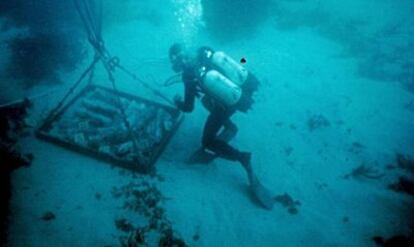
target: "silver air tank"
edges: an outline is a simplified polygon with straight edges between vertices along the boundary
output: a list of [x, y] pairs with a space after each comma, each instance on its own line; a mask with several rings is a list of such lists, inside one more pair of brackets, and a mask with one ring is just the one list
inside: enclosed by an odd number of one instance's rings
[[219, 51], [213, 54], [211, 58], [211, 62], [216, 66], [221, 69], [225, 76], [239, 86], [242, 86], [245, 82], [248, 76], [248, 72], [246, 68], [245, 68], [230, 57], [223, 52]]
[[227, 106], [232, 106], [238, 103], [242, 95], [242, 91], [240, 87], [230, 80], [225, 76], [219, 72], [215, 70], [208, 70], [203, 76], [201, 82], [201, 86], [206, 92], [210, 96]]

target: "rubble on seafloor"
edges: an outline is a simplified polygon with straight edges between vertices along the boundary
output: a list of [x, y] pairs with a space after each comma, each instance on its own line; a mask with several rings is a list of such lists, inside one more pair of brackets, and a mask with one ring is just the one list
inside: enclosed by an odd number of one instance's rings
[[50, 221], [55, 219], [56, 217], [56, 216], [53, 212], [49, 211], [48, 211], [44, 213], [41, 217], [42, 220], [46, 221]]
[[281, 204], [283, 207], [287, 208], [288, 212], [293, 215], [298, 213], [298, 209], [297, 207], [301, 206], [301, 204], [298, 200], [294, 200], [289, 194], [285, 193], [284, 194], [278, 195], [274, 197], [274, 198], [276, 202]]
[[359, 142], [356, 141], [352, 143], [348, 150], [351, 153], [357, 155], [361, 153], [366, 147], [362, 144]]
[[188, 245], [178, 235], [174, 230], [172, 224], [167, 217], [165, 210], [162, 203], [165, 199], [157, 187], [153, 178], [146, 177], [141, 177], [126, 185], [119, 187], [114, 187], [112, 193], [115, 198], [119, 198], [124, 200], [123, 207], [126, 211], [132, 212], [143, 219], [138, 223], [132, 221], [125, 218], [119, 218], [114, 221], [116, 228], [124, 233], [119, 239], [122, 247], [149, 246], [161, 246], [166, 247], [175, 246], [180, 247]]
[[414, 196], [414, 181], [404, 176], [400, 176], [398, 179], [398, 181], [389, 185], [389, 188], [397, 192], [401, 192]]
[[414, 174], [414, 159], [412, 159], [402, 154], [398, 153], [397, 152], [396, 157], [398, 167]]
[[382, 172], [373, 165], [369, 165], [364, 163], [356, 167], [349, 173], [343, 176], [344, 179], [354, 178], [355, 179], [360, 179], [364, 178], [371, 179], [379, 179], [386, 175]]
[[388, 188], [394, 191], [404, 193], [409, 195], [414, 196], [414, 160], [407, 156], [399, 153], [397, 153], [396, 156], [396, 167], [404, 171], [404, 175], [400, 175], [396, 181], [388, 186]]
[[313, 115], [308, 119], [307, 124], [309, 131], [314, 131], [314, 130], [326, 127], [329, 127], [331, 124], [328, 119], [324, 116], [320, 114], [315, 114], [317, 115]]

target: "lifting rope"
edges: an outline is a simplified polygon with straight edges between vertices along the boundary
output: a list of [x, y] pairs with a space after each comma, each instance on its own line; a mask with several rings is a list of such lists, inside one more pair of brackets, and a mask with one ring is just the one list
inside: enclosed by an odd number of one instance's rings
[[59, 110], [68, 98], [85, 78], [89, 73], [88, 86], [92, 83], [94, 73], [94, 69], [97, 62], [101, 61], [108, 74], [108, 77], [117, 96], [117, 103], [121, 114], [122, 120], [132, 140], [134, 153], [138, 154], [138, 148], [137, 139], [127, 118], [121, 99], [120, 94], [117, 88], [113, 74], [116, 68], [122, 71], [128, 75], [134, 80], [141, 84], [145, 88], [164, 100], [173, 106], [174, 104], [170, 99], [141, 79], [135, 74], [120, 64], [119, 58], [115, 56], [111, 56], [109, 52], [105, 47], [101, 34], [102, 24], [101, 26], [102, 18], [102, 5], [99, 0], [98, 4], [93, 0], [74, 0], [75, 6], [80, 16], [87, 34], [89, 43], [91, 44], [95, 51], [95, 55], [92, 62], [81, 75], [80, 77], [73, 85], [60, 101], [56, 107], [52, 109], [46, 118], [44, 122], [52, 121], [57, 115]]
[[141, 79], [135, 74], [128, 70], [119, 63], [117, 63], [116, 66], [118, 68], [122, 71], [129, 75], [133, 79], [140, 83], [143, 87], [150, 91], [155, 95], [163, 99], [171, 105], [173, 105], [174, 107], [174, 102], [166, 96], [164, 95], [159, 91], [153, 88], [147, 83], [143, 80]]
[[122, 104], [121, 98], [118, 91], [116, 87], [115, 80], [112, 73], [112, 68], [107, 68], [108, 76], [109, 79], [115, 92], [116, 92], [117, 102], [119, 108], [121, 112], [122, 119], [127, 130], [129, 135], [131, 136], [133, 147], [134, 153], [138, 154], [138, 147], [136, 137], [128, 120], [126, 116], [125, 110]]
[[[138, 154], [138, 149], [137, 140], [135, 135], [125, 113], [125, 109], [124, 108], [116, 86], [112, 71], [113, 73], [115, 66], [115, 64], [119, 63], [119, 59], [115, 57], [111, 57], [109, 53], [105, 48], [101, 33], [102, 7], [100, 3], [98, 13], [100, 13], [97, 20], [92, 17], [92, 10], [94, 6], [89, 5], [94, 5], [95, 1], [74, 0], [75, 5], [82, 20], [84, 24], [84, 26], [89, 38], [89, 41], [95, 50], [95, 59], [101, 60], [108, 74], [108, 77], [111, 83], [116, 95], [117, 103], [121, 113], [121, 117], [129, 136], [131, 137], [133, 145], [133, 150], [135, 154]], [[90, 84], [93, 77], [92, 73], [89, 78], [89, 82]], [[94, 70], [89, 70], [92, 72]]]
[[81, 75], [79, 78], [73, 85], [59, 102], [57, 106], [51, 110], [47, 117], [46, 116], [45, 122], [52, 120], [56, 115], [57, 113], [69, 96], [73, 93], [76, 88], [83, 80], [93, 69], [96, 64], [99, 60], [99, 56], [95, 56], [94, 60], [92, 62]]
[[[150, 92], [166, 101], [169, 105], [176, 106], [170, 99], [141, 79], [135, 74], [120, 64], [120, 59], [117, 57], [112, 57], [108, 51], [105, 47], [104, 42], [102, 38], [101, 32], [102, 28], [102, 5], [100, 0], [98, 4], [94, 1], [80, 0], [74, 0], [77, 10], [84, 24], [85, 29], [88, 35], [88, 39], [91, 44], [94, 48], [96, 53], [100, 56], [103, 62], [106, 69], [110, 69], [112, 72], [116, 67], [128, 75], [134, 80], [141, 84], [144, 88], [150, 91]], [[94, 16], [93, 12], [98, 16], [97, 19], [92, 17]], [[96, 11], [93, 10], [98, 7], [98, 10]]]
[[75, 6], [82, 20], [85, 30], [88, 35], [88, 39], [91, 44], [96, 50], [100, 50], [103, 46], [103, 41], [101, 33], [102, 29], [102, 5], [100, 0], [98, 4], [93, 0], [74, 0]]

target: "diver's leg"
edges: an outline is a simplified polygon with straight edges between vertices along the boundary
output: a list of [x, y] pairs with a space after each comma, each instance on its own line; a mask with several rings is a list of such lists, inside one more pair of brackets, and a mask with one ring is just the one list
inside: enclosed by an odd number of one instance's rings
[[241, 152], [231, 146], [227, 143], [217, 138], [217, 134], [220, 129], [230, 118], [231, 114], [226, 114], [226, 112], [216, 111], [210, 114], [206, 122], [204, 129], [202, 142], [204, 147], [216, 153], [220, 157], [230, 160], [237, 161], [241, 163], [247, 173], [249, 184], [250, 189], [254, 196], [262, 206], [268, 209], [272, 208], [275, 201], [274, 201], [272, 196], [270, 192], [263, 186], [257, 178], [252, 168], [251, 161], [251, 154], [248, 152]]
[[203, 147], [215, 153], [219, 156], [226, 159], [234, 161], [238, 161], [244, 164], [249, 158], [245, 152], [241, 152], [230, 145], [226, 142], [222, 140], [217, 137], [219, 131], [225, 124], [230, 118], [234, 111], [227, 111], [219, 109], [215, 109], [215, 110], [211, 112], [207, 119], [205, 124], [203, 133], [202, 142]]
[[220, 157], [230, 160], [237, 161], [241, 163], [244, 168], [246, 172], [248, 177], [249, 185], [251, 191], [260, 204], [264, 207], [268, 209], [272, 208], [275, 201], [274, 201], [272, 196], [270, 192], [263, 186], [257, 178], [252, 168], [251, 161], [251, 154], [248, 152], [241, 152], [231, 146], [226, 142], [217, 138], [217, 133], [219, 132], [220, 128], [224, 126], [226, 122], [230, 119], [232, 112], [224, 112], [220, 110], [215, 111], [211, 112], [206, 122], [204, 129], [202, 143], [205, 148], [214, 152]]
[[[238, 129], [236, 125], [231, 121], [229, 116], [228, 121], [225, 121], [223, 125], [223, 129], [220, 133], [217, 138], [223, 141], [228, 142], [234, 138], [237, 133]], [[201, 101], [203, 105], [210, 113], [214, 111], [217, 111], [217, 103], [211, 98], [207, 96], [204, 96], [201, 100]]]
[[229, 119], [224, 123], [223, 129], [217, 137], [218, 139], [228, 143], [229, 142], [235, 137], [238, 131], [238, 129], [236, 125]]
[[[204, 128], [202, 142], [202, 147], [197, 150], [191, 155], [187, 161], [187, 163], [191, 164], [198, 163], [209, 163], [213, 160], [219, 156], [227, 159], [234, 160], [238, 160], [239, 153], [237, 150], [226, 144], [228, 142], [234, 137], [237, 132], [237, 127], [228, 117], [226, 121], [225, 112], [219, 111], [214, 111], [214, 113], [210, 113], [206, 121]], [[217, 137], [217, 133], [223, 128], [223, 129]]]

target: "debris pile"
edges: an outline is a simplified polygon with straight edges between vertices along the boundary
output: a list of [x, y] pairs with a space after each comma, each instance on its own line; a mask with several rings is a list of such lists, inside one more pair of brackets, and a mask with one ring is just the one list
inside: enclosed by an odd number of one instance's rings
[[323, 128], [324, 127], [328, 127], [331, 125], [327, 118], [322, 115], [318, 114], [319, 115], [314, 115], [309, 118], [307, 122], [308, 128], [311, 132], [317, 129]]
[[398, 181], [389, 185], [389, 188], [394, 191], [399, 192], [405, 193], [409, 195], [414, 196], [414, 160], [402, 154], [397, 154], [396, 157], [397, 167], [406, 172], [404, 176], [399, 176]]
[[411, 173], [414, 174], [414, 159], [412, 159], [402, 154], [398, 154], [400, 153], [396, 154], [396, 158], [398, 167]]
[[409, 178], [402, 176], [400, 177], [399, 177], [398, 181], [390, 185], [389, 188], [397, 192], [401, 192], [406, 193], [412, 196], [414, 196], [414, 181], [409, 179]]
[[276, 196], [274, 198], [276, 202], [281, 204], [283, 207], [287, 208], [289, 213], [292, 214], [298, 214], [298, 209], [296, 208], [302, 204], [297, 200], [294, 200], [289, 194], [285, 193], [284, 194]]
[[358, 179], [366, 178], [369, 179], [379, 179], [386, 175], [385, 174], [374, 167], [373, 165], [362, 164], [357, 167], [353, 169], [350, 173], [347, 174], [342, 178], [347, 179], [351, 178]]
[[350, 148], [347, 150], [351, 153], [357, 155], [361, 153], [365, 148], [366, 147], [362, 144], [356, 141], [352, 143]]
[[49, 211], [45, 212], [42, 216], [41, 219], [45, 221], [50, 221], [55, 219], [56, 217], [56, 216], [53, 212]]
[[187, 246], [185, 242], [179, 238], [173, 229], [172, 224], [167, 218], [165, 211], [161, 204], [165, 199], [157, 188], [154, 181], [142, 178], [126, 185], [118, 188], [113, 188], [112, 195], [117, 198], [121, 198], [125, 199], [123, 208], [136, 214], [143, 217], [144, 221], [141, 221], [138, 225], [124, 218], [115, 219], [115, 224], [118, 230], [119, 230], [126, 234], [120, 237], [121, 246], [127, 247], [140, 246], [152, 246], [156, 245], [161, 246], [175, 246], [179, 247], [183, 246]]

